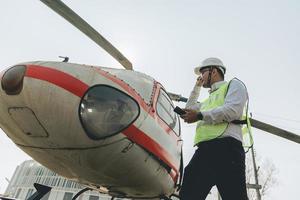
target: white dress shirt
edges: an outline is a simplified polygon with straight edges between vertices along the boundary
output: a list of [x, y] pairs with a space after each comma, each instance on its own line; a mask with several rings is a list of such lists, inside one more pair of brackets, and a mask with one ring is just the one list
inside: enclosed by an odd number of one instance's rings
[[[248, 95], [247, 90], [242, 82], [237, 79], [233, 79], [230, 83], [227, 94], [225, 100], [224, 105], [218, 107], [207, 111], [201, 111], [201, 103], [198, 103], [197, 100], [199, 96], [201, 87], [195, 85], [186, 104], [186, 108], [189, 109], [195, 110], [202, 113], [203, 117], [203, 121], [208, 124], [216, 124], [224, 122], [229, 122], [241, 119], [245, 105], [248, 100]], [[230, 123], [225, 131], [220, 137], [232, 137], [242, 142], [242, 134], [241, 125]], [[220, 81], [213, 84], [210, 92], [217, 90], [225, 81]]]

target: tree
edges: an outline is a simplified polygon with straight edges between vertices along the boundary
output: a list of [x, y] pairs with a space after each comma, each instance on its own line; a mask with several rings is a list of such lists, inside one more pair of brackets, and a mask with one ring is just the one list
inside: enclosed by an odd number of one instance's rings
[[[271, 161], [272, 160], [266, 159], [262, 160], [254, 151], [254, 157], [256, 162], [257, 168], [258, 184], [261, 185], [261, 189], [259, 190], [261, 197], [265, 197], [270, 191], [270, 189], [278, 183], [276, 176], [277, 170], [275, 166]], [[251, 153], [253, 152], [249, 151], [246, 155], [246, 182], [248, 183], [255, 184], [255, 177], [253, 161]], [[248, 195], [249, 200], [258, 200], [256, 190], [254, 189], [247, 189]]]

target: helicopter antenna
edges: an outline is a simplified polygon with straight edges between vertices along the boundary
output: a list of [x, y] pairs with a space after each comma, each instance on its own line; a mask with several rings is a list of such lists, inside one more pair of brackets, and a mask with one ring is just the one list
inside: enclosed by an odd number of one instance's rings
[[59, 56], [59, 58], [63, 58], [64, 60], [61, 62], [68, 62], [69, 61], [69, 57]]
[[57, 13], [64, 18], [73, 25], [86, 35], [96, 43], [102, 48], [119, 62], [124, 68], [129, 70], [133, 70], [132, 63], [117, 49], [107, 40], [98, 32], [84, 20], [71, 9], [61, 1], [59, 0], [40, 0]]

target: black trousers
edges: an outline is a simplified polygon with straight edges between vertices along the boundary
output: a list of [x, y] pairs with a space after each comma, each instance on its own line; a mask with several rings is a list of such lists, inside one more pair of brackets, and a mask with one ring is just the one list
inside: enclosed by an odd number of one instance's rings
[[241, 142], [231, 137], [227, 137], [199, 143], [198, 148], [184, 171], [183, 183], [180, 192], [180, 200], [205, 200], [212, 187], [216, 185], [223, 200], [248, 200], [247, 196], [245, 174], [245, 154]]

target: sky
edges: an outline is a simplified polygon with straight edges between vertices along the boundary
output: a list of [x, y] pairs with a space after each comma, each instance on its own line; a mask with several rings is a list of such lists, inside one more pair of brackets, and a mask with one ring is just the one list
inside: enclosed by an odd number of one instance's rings
[[[300, 82], [299, 76], [300, 40], [300, 2], [295, 0], [255, 0], [249, 1], [243, 0], [237, 1], [229, 0], [225, 1], [217, 0], [203, 1], [197, 0], [154, 0], [148, 1], [134, 0], [128, 1], [114, 0], [106, 1], [102, 0], [76, 1], [67, 0], [64, 2], [80, 15], [124, 54], [133, 64], [135, 70], [148, 74], [161, 83], [168, 91], [188, 96], [196, 80], [196, 76], [193, 72], [193, 68], [200, 64], [202, 60], [208, 57], [219, 57], [227, 67], [226, 80], [237, 77], [246, 84], [250, 98], [250, 111], [254, 118], [294, 132], [300, 135], [300, 95], [298, 87]], [[80, 32], [39, 1], [33, 0], [22, 1], [18, 0], [1, 1], [0, 8], [0, 67], [1, 71], [8, 67], [21, 62], [39, 60], [61, 61], [57, 56], [67, 56], [71, 58], [69, 62], [119, 68], [120, 64]], [[300, 145], [255, 129], [253, 129], [254, 141], [254, 147], [257, 153], [261, 158], [270, 160], [275, 166], [277, 170], [276, 177], [279, 183], [271, 189], [265, 199], [279, 200], [283, 199], [294, 200], [298, 199], [300, 195], [299, 187], [300, 173]], [[21, 162], [30, 158], [13, 144], [4, 133], [0, 130], [0, 193], [4, 192], [7, 186], [6, 178], [11, 178], [15, 168]], [[195, 126], [182, 123], [182, 136], [184, 140], [184, 159], [187, 164], [194, 151], [192, 144]], [[200, 100], [207, 96], [207, 92], [203, 90], [200, 96]]]

